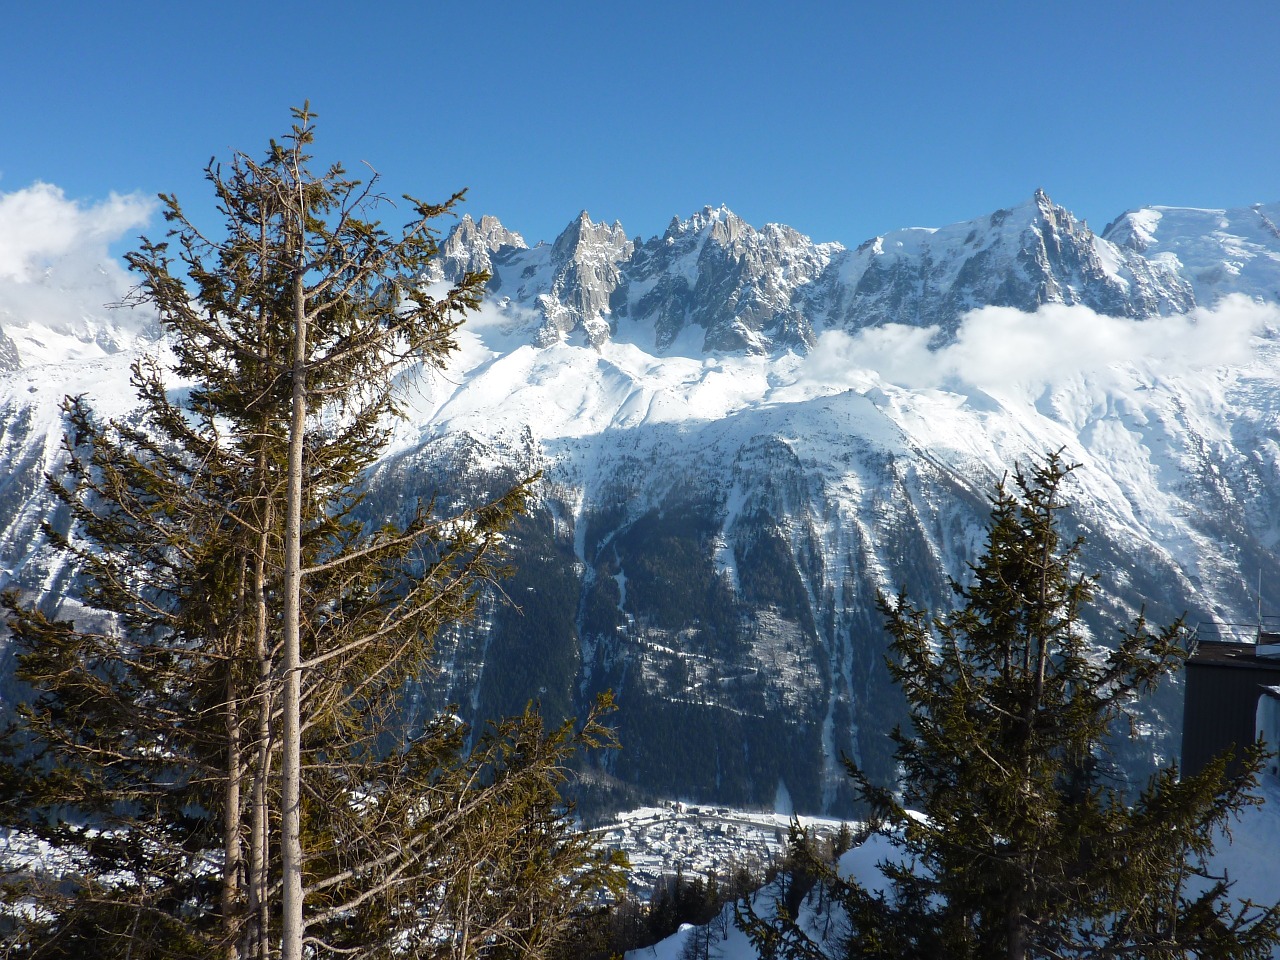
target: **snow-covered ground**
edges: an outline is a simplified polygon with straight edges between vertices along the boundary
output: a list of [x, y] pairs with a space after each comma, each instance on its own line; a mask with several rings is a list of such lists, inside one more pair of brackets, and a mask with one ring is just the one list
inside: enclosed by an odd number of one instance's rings
[[[1214, 868], [1224, 872], [1235, 884], [1233, 891], [1236, 897], [1268, 905], [1280, 901], [1280, 780], [1269, 775], [1263, 777], [1259, 793], [1265, 800], [1261, 806], [1247, 810], [1232, 828], [1230, 840], [1219, 844], [1213, 860]], [[1274, 956], [1280, 957], [1279, 950]]]

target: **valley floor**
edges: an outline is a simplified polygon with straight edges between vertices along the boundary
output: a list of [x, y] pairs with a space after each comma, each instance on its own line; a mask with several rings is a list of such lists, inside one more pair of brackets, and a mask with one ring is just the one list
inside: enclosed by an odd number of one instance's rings
[[[686, 871], [696, 872], [712, 861], [710, 852], [728, 849], [747, 856], [757, 841], [775, 857], [785, 846], [789, 818], [775, 814], [751, 814], [719, 808], [644, 808], [623, 815], [601, 836], [613, 844], [619, 829], [625, 834], [619, 845], [631, 855], [637, 876], [649, 876], [652, 870], [673, 874], [676, 862], [682, 862]], [[1212, 866], [1232, 880], [1235, 898], [1267, 905], [1280, 901], [1280, 779], [1265, 777], [1259, 791], [1265, 803], [1247, 811], [1233, 827], [1231, 837], [1220, 842]], [[706, 960], [756, 960], [760, 958], [743, 933], [732, 924], [733, 904], [706, 930], [687, 925], [658, 944], [628, 952], [625, 960], [678, 960], [695, 955]], [[866, 846], [848, 851], [841, 860], [841, 869], [874, 889], [879, 875], [874, 865], [890, 848], [874, 849], [875, 837]], [[839, 935], [838, 923], [831, 923], [807, 901], [801, 912], [801, 922], [834, 948]], [[722, 848], [723, 829], [738, 823], [755, 824], [735, 838], [736, 843]], [[755, 896], [755, 908], [762, 916], [772, 912], [771, 888], [767, 886]], [[836, 830], [839, 822], [805, 819], [805, 823]], [[701, 934], [702, 941], [699, 950], [690, 949]], [[677, 860], [688, 852], [693, 859]], [[1272, 957], [1280, 960], [1280, 949]]]
[[[780, 858], [786, 849], [791, 816], [783, 813], [741, 811], [725, 807], [668, 802], [660, 806], [643, 807], [617, 815], [616, 819], [593, 831], [605, 846], [626, 851], [632, 866], [630, 881], [632, 891], [643, 898], [649, 896], [660, 877], [674, 875], [679, 867], [687, 877], [706, 876], [714, 870], [723, 875], [732, 864], [753, 864], [765, 867]], [[823, 836], [837, 832], [842, 822], [838, 820], [805, 816], [798, 818], [801, 824]]]

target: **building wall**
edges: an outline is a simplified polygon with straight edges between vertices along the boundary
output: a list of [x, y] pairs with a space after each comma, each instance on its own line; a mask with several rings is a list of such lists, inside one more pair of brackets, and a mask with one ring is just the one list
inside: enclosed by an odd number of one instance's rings
[[1187, 776], [1197, 773], [1216, 756], [1231, 748], [1237, 757], [1254, 742], [1257, 732], [1259, 696], [1262, 686], [1280, 685], [1280, 662], [1251, 660], [1226, 664], [1202, 661], [1194, 657], [1187, 662], [1182, 750], [1182, 770]]

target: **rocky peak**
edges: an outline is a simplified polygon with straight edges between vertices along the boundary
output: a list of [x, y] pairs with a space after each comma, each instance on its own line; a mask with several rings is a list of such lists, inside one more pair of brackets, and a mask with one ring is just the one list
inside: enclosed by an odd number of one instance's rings
[[757, 234], [755, 230], [722, 204], [719, 208], [705, 207], [691, 218], [690, 225], [698, 232], [705, 232], [709, 238], [722, 245], [728, 246], [747, 236], [754, 238]]
[[[490, 251], [495, 251], [505, 246], [509, 246], [521, 249], [527, 248], [527, 244], [521, 235], [517, 232], [506, 229], [498, 219], [491, 215], [483, 215], [478, 224], [473, 225], [474, 233]], [[464, 216], [464, 220], [470, 220], [469, 216]]]
[[673, 217], [662, 238], [667, 244], [682, 244], [706, 242], [710, 240], [725, 246], [732, 244], [745, 237], [754, 237], [757, 231], [722, 204], [718, 207], [705, 206], [685, 220]]
[[1106, 226], [1102, 234], [1103, 238], [1118, 247], [1144, 254], [1150, 246], [1153, 239], [1152, 229], [1159, 219], [1159, 214], [1153, 211], [1131, 210], [1126, 212]]
[[428, 276], [432, 280], [455, 280], [468, 272], [492, 272], [493, 255], [504, 248], [527, 249], [527, 244], [519, 233], [506, 229], [496, 217], [485, 214], [477, 224], [469, 214], [465, 214], [450, 231], [441, 245], [437, 258], [433, 262]]
[[[545, 288], [540, 284], [534, 301], [544, 320], [537, 336], [540, 343], [547, 344], [580, 331], [593, 346], [602, 343], [612, 335], [611, 300], [621, 280], [621, 264], [633, 255], [636, 244], [629, 240], [621, 224], [615, 221], [612, 225], [593, 222], [585, 210], [555, 239], [550, 251], [549, 275]], [[536, 277], [540, 274], [532, 267], [526, 270]]]
[[1046, 303], [1083, 304], [1109, 315], [1142, 317], [1188, 309], [1196, 302], [1188, 285], [1172, 271], [1095, 236], [1089, 227], [1038, 189], [1027, 202], [982, 217], [941, 228], [895, 231], [834, 259], [831, 274], [818, 286], [828, 292], [829, 323], [849, 329], [891, 322], [939, 326], [944, 337], [952, 336], [965, 312], [984, 305], [1009, 306], [1031, 311]]
[[583, 210], [555, 240], [552, 249], [554, 259], [558, 261], [578, 260], [587, 257], [617, 258], [630, 255], [630, 243], [620, 222], [615, 221], [611, 226], [602, 222], [596, 223], [591, 220], [587, 211]]
[[704, 208], [685, 220], [673, 219], [663, 236], [644, 245], [624, 272], [627, 284], [616, 297], [618, 313], [652, 325], [656, 347], [664, 350], [689, 326], [701, 327], [704, 350], [766, 352], [782, 346], [803, 347], [812, 341], [812, 328], [799, 310], [794, 291], [817, 278], [833, 251], [817, 247], [807, 238], [789, 228], [770, 225], [758, 231], [724, 206]]
[[953, 336], [966, 312], [984, 306], [1008, 306], [1030, 311], [1046, 303], [1082, 304], [1109, 315], [1139, 317], [1186, 311], [1198, 301], [1192, 282], [1211, 290], [1241, 288], [1248, 277], [1229, 276], [1229, 246], [1255, 256], [1245, 271], [1280, 287], [1280, 205], [1212, 213], [1211, 219], [1166, 233], [1221, 237], [1217, 259], [1196, 266], [1196, 280], [1183, 263], [1201, 240], [1189, 239], [1185, 251], [1154, 240], [1171, 209], [1130, 212], [1101, 237], [1040, 188], [1020, 204], [950, 226], [891, 231], [849, 251], [837, 244], [819, 244], [789, 227], [772, 223], [756, 229], [724, 206], [706, 206], [684, 219], [674, 217], [664, 233], [645, 242], [629, 238], [619, 223], [594, 222], [584, 210], [551, 242], [532, 248], [490, 216], [475, 222], [464, 216], [441, 247], [442, 276], [483, 269], [491, 273], [489, 292], [542, 317], [536, 342], [546, 344], [578, 334], [594, 345], [621, 336], [660, 351], [679, 348], [715, 352], [804, 350], [823, 326], [851, 330], [890, 322], [939, 327], [941, 338]]
[[[986, 219], [992, 235], [1017, 236], [1030, 232], [1043, 236], [1084, 238], [1092, 235], [1086, 223], [1077, 219], [1067, 208], [1055, 204], [1042, 188], [1037, 188], [1030, 199], [1011, 208], [997, 210]], [[967, 226], [980, 221], [970, 221]]]

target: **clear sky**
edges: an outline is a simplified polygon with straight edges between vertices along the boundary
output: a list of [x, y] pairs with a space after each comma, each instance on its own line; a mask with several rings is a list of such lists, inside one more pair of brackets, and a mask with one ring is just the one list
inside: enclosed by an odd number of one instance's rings
[[202, 167], [239, 149], [255, 155], [289, 126], [288, 108], [308, 97], [318, 115], [320, 156], [375, 165], [389, 191], [436, 199], [468, 186], [467, 213], [493, 213], [532, 242], [552, 239], [582, 209], [647, 238], [705, 205], [725, 204], [753, 224], [785, 222], [816, 239], [853, 244], [899, 226], [948, 224], [1020, 202], [1039, 186], [1097, 229], [1127, 208], [1149, 204], [1219, 207], [1280, 200], [1280, 5], [1275, 0], [1051, 2], [767, 2], [704, 0], [626, 2], [370, 2], [263, 0], [101, 2], [48, 0], [5, 5], [0, 64], [0, 194], [45, 181], [87, 204], [114, 192], [175, 192], [197, 219], [212, 214]]

